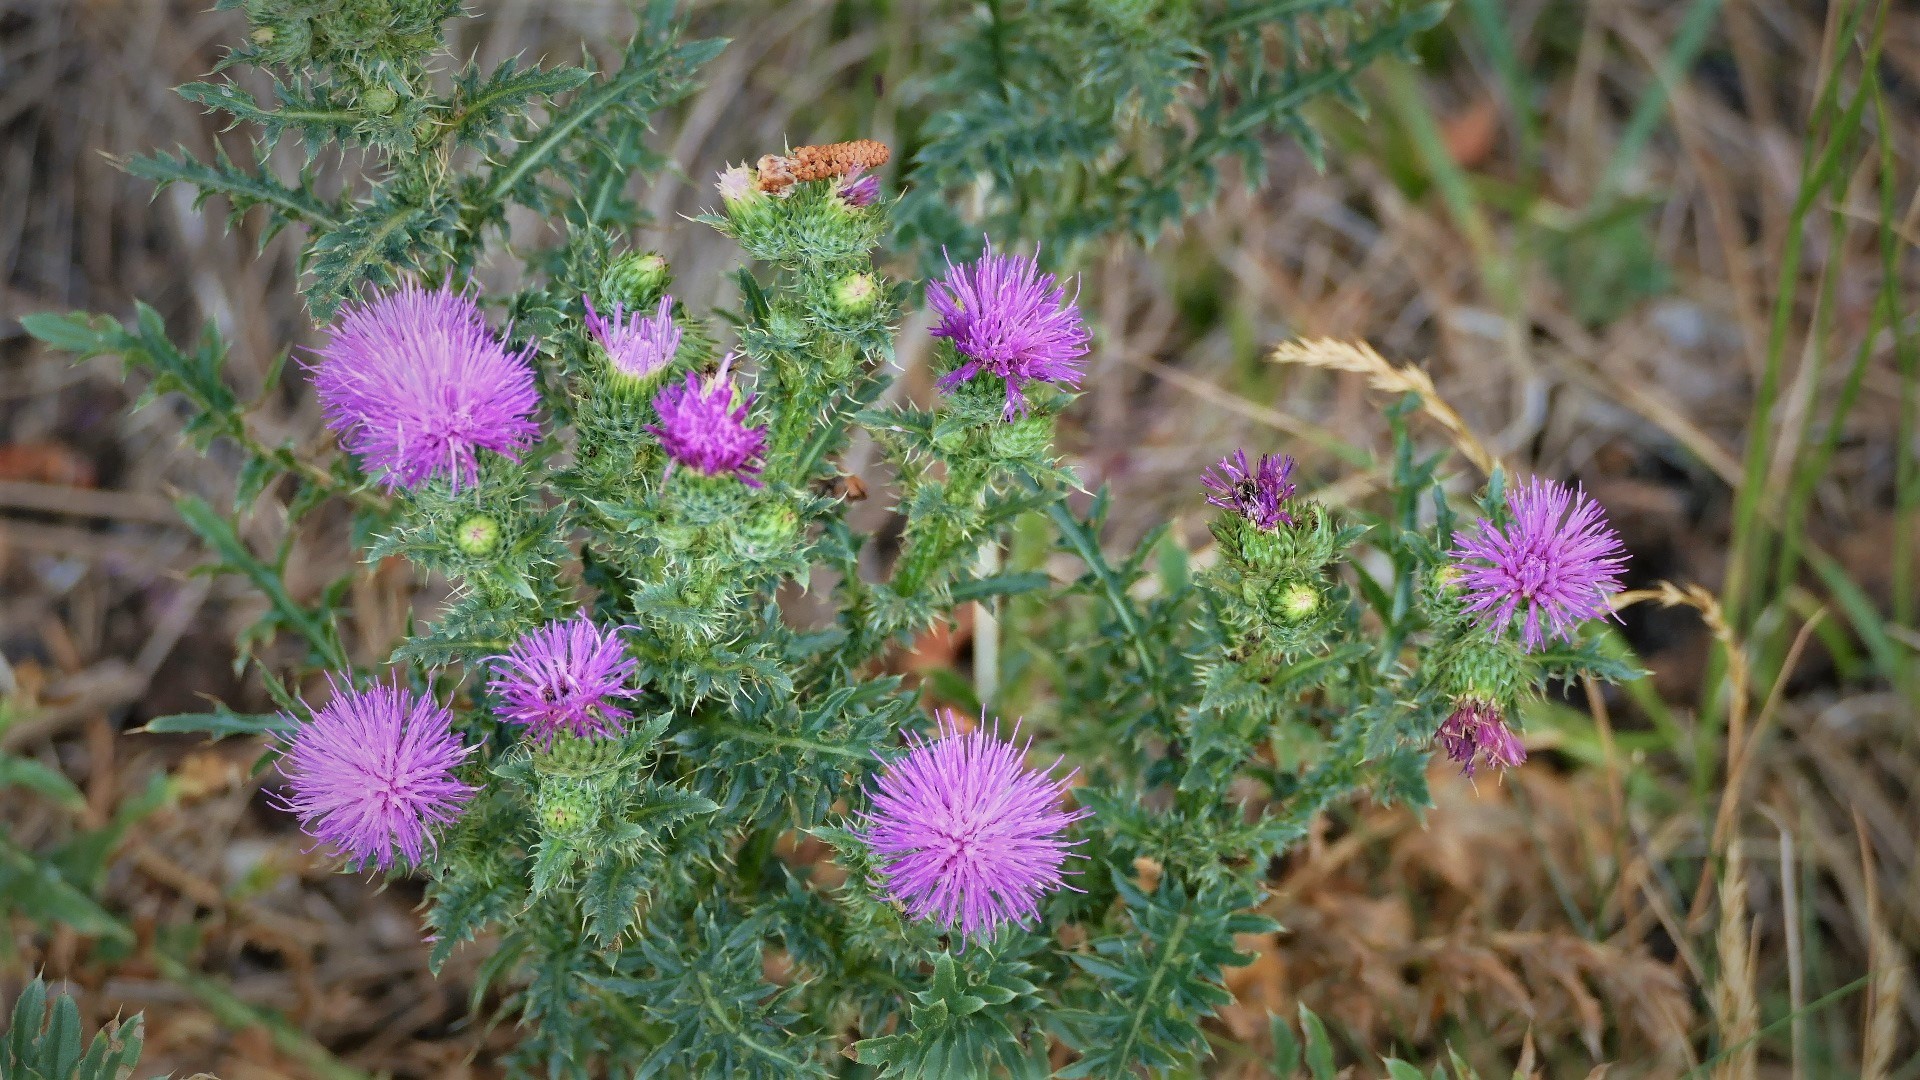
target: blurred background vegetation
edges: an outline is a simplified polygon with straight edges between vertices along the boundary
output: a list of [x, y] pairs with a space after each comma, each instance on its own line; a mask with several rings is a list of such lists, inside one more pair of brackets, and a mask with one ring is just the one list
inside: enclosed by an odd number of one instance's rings
[[[1431, 812], [1342, 807], [1272, 873], [1269, 912], [1285, 927], [1229, 978], [1237, 999], [1211, 1026], [1213, 1076], [1265, 1077], [1300, 1005], [1324, 1020], [1336, 1061], [1379, 1076], [1381, 1055], [1537, 1075], [1920, 1076], [1920, 1002], [1908, 975], [1920, 941], [1920, 783], [1916, 397], [1920, 392], [1920, 10], [1883, 0], [1457, 0], [1451, 8], [1296, 0], [1218, 6], [1216, 72], [1233, 70], [1234, 36], [1263, 19], [1312, 18], [1300, 55], [1362, 55], [1350, 98], [1228, 83], [1220, 99], [1274, 107], [1195, 117], [1172, 149], [1219, 171], [1169, 193], [1131, 131], [1038, 131], [1021, 103], [1103, 90], [1059, 75], [1045, 38], [993, 35], [1034, 8], [1086, 19], [1146, 64], [1163, 21], [1193, 18], [1185, 2], [760, 1], [693, 4], [693, 33], [734, 39], [644, 141], [662, 171], [635, 185], [638, 242], [666, 254], [688, 303], [725, 302], [737, 250], [683, 218], [709, 203], [717, 168], [802, 143], [871, 136], [895, 147], [888, 183], [913, 181], [896, 255], [901, 270], [978, 234], [1050, 237], [1049, 260], [1078, 272], [1097, 344], [1086, 392], [1062, 427], [1086, 486], [1112, 485], [1108, 540], [1119, 548], [1169, 518], [1168, 570], [1210, 558], [1195, 477], [1233, 447], [1293, 452], [1328, 502], [1369, 500], [1388, 441], [1385, 376], [1273, 363], [1272, 347], [1293, 337], [1359, 338], [1425, 374], [1462, 423], [1424, 438], [1475, 442], [1510, 468], [1578, 479], [1609, 509], [1634, 557], [1618, 639], [1650, 672], [1616, 696], [1577, 686], [1526, 722], [1531, 761], [1501, 783], [1435, 770]], [[411, 887], [333, 875], [262, 797], [251, 746], [129, 731], [158, 716], [264, 699], [235, 674], [231, 637], [260, 613], [246, 582], [188, 575], [203, 556], [170, 496], [232, 497], [235, 465], [183, 445], [178, 412], [129, 409], [140, 393], [108, 358], [72, 367], [19, 332], [22, 315], [80, 307], [126, 315], [145, 298], [180, 341], [209, 319], [226, 335], [244, 399], [315, 330], [296, 289], [299, 242], [117, 168], [130, 156], [175, 148], [251, 161], [243, 141], [168, 87], [200, 79], [246, 30], [240, 13], [177, 0], [0, 0], [0, 911], [0, 1002], [38, 971], [72, 990], [89, 1024], [144, 1011], [147, 1071], [229, 1077], [486, 1076], [514, 1037], [469, 996], [484, 947], [428, 976]], [[290, 541], [289, 589], [312, 593], [347, 575], [355, 656], [382, 655], [413, 612], [434, 612], [443, 588], [394, 564], [355, 567], [343, 525], [288, 534], [282, 506], [245, 518], [246, 540], [266, 551]], [[627, 39], [635, 14], [619, 0], [475, 0], [451, 28], [459, 57], [573, 60]], [[968, 697], [975, 627], [963, 623], [896, 660], [947, 701]], [[264, 439], [327, 445], [312, 398], [288, 384], [253, 416]], [[1009, 684], [1046, 659], [1044, 613], [1014, 605], [994, 629]], [[903, 393], [930, 392], [917, 316], [902, 338]], [[531, 213], [508, 221], [517, 244], [543, 235]], [[1022, 163], [1083, 162], [1043, 176]]]

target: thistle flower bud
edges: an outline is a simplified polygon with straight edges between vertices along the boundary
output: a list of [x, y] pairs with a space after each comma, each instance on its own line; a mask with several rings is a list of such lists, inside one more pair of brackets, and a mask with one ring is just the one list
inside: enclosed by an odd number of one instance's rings
[[491, 553], [497, 546], [501, 533], [500, 526], [496, 520], [484, 514], [474, 514], [458, 523], [455, 529], [455, 544], [460, 551], [470, 556], [479, 557]]
[[741, 555], [751, 558], [766, 558], [778, 554], [790, 547], [799, 534], [799, 518], [790, 506], [780, 503], [762, 505], [740, 521], [734, 533], [735, 548]]
[[617, 260], [603, 275], [599, 295], [608, 306], [623, 307], [629, 311], [638, 311], [653, 306], [663, 295], [673, 279], [667, 263], [661, 255], [650, 251], [629, 253]]
[[994, 456], [1003, 460], [1028, 460], [1045, 455], [1051, 447], [1055, 426], [1051, 417], [1031, 415], [988, 429], [988, 444]]
[[399, 101], [398, 94], [389, 86], [383, 83], [371, 85], [361, 96], [361, 103], [370, 111], [379, 115], [388, 115], [396, 109]]
[[1321, 599], [1320, 592], [1305, 582], [1296, 582], [1283, 587], [1278, 598], [1278, 606], [1281, 616], [1291, 622], [1302, 622], [1312, 617], [1320, 609]]
[[879, 293], [879, 287], [872, 275], [864, 273], [854, 273], [843, 278], [834, 286], [833, 301], [837, 310], [843, 314], [856, 315], [871, 310]]
[[551, 776], [542, 778], [536, 801], [536, 813], [542, 829], [548, 836], [577, 837], [589, 831], [598, 818], [598, 793], [590, 781], [573, 777]]

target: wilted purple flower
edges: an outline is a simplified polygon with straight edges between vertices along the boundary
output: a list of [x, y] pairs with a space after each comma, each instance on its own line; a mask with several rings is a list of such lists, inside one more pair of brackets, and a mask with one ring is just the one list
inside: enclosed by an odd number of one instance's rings
[[862, 208], [872, 205], [880, 195], [880, 182], [877, 175], [866, 173], [863, 169], [855, 168], [837, 183], [835, 192], [847, 205], [858, 208]]
[[455, 820], [475, 789], [455, 778], [454, 769], [473, 751], [451, 731], [451, 714], [431, 698], [395, 685], [377, 685], [361, 691], [332, 681], [333, 699], [284, 741], [279, 770], [289, 782], [292, 792], [281, 804], [300, 818], [303, 830], [336, 857], [346, 857], [352, 864], [388, 869], [400, 856], [416, 866], [434, 843], [432, 828]]
[[1618, 589], [1625, 559], [1618, 537], [1605, 520], [1601, 508], [1578, 489], [1536, 478], [1506, 494], [1513, 521], [1505, 530], [1484, 519], [1456, 546], [1455, 557], [1468, 610], [1479, 614], [1489, 628], [1502, 633], [1523, 607], [1522, 641], [1530, 651], [1542, 647], [1550, 636], [1570, 640], [1579, 621], [1610, 615], [1609, 595]]
[[494, 658], [501, 666], [488, 688], [503, 699], [501, 714], [512, 723], [525, 725], [534, 740], [544, 746], [561, 733], [581, 738], [604, 737], [621, 733], [632, 714], [614, 704], [612, 699], [630, 695], [627, 684], [637, 667], [615, 629], [603, 629], [586, 617], [551, 622], [523, 636], [506, 654]]
[[736, 392], [728, 376], [731, 356], [703, 389], [699, 376], [690, 372], [683, 383], [665, 385], [652, 401], [660, 423], [648, 427], [675, 462], [710, 476], [733, 475], [752, 487], [762, 486], [758, 478], [760, 468], [757, 460], [765, 451], [766, 427], [750, 427], [745, 423], [754, 397], [746, 394], [736, 405]]
[[1201, 477], [1203, 484], [1215, 494], [1207, 496], [1208, 504], [1235, 512], [1260, 529], [1273, 530], [1284, 524], [1291, 526], [1295, 521], [1284, 505], [1296, 491], [1289, 477], [1296, 463], [1290, 455], [1262, 454], [1256, 468], [1249, 468], [1244, 450], [1236, 450], [1234, 454], [1223, 458]]
[[909, 753], [887, 765], [877, 782], [861, 835], [882, 863], [884, 891], [916, 918], [932, 920], [973, 940], [985, 939], [1004, 923], [1030, 924], [1043, 895], [1064, 885], [1062, 866], [1072, 844], [1060, 838], [1065, 829], [1091, 811], [1059, 809], [1059, 800], [1072, 776], [1059, 780], [1023, 764], [1026, 748], [982, 730], [962, 734], [951, 711], [939, 717], [937, 737], [929, 742], [916, 733], [908, 735]]
[[594, 309], [591, 299], [583, 296], [589, 330], [602, 347], [615, 370], [624, 376], [644, 382], [658, 374], [673, 360], [682, 339], [682, 333], [672, 318], [672, 296], [663, 296], [651, 318], [639, 312], [627, 313], [622, 305], [616, 304], [611, 319], [603, 317]]
[[1451, 761], [1461, 765], [1463, 774], [1471, 779], [1479, 765], [1486, 764], [1505, 769], [1520, 766], [1526, 759], [1526, 752], [1520, 741], [1507, 726], [1499, 710], [1491, 704], [1471, 698], [1462, 698], [1456, 702], [1454, 710], [1436, 732], [1435, 738]]
[[529, 349], [511, 354], [492, 332], [471, 297], [446, 286], [431, 291], [411, 284], [346, 310], [330, 330], [314, 370], [314, 382], [329, 426], [339, 432], [342, 443], [390, 488], [413, 488], [443, 475], [456, 487], [477, 477], [476, 450], [488, 450], [513, 458], [539, 438], [539, 428], [532, 418], [539, 402]]
[[930, 331], [932, 336], [951, 340], [964, 362], [938, 382], [942, 390], [950, 390], [985, 370], [1006, 380], [1006, 418], [1027, 411], [1022, 387], [1036, 380], [1077, 387], [1083, 374], [1078, 359], [1087, 352], [1090, 337], [1073, 302], [1068, 301], [1053, 274], [1041, 272], [1036, 260], [1027, 256], [994, 254], [990, 244], [980, 260], [955, 268], [950, 261], [947, 277], [928, 285], [928, 300], [942, 321]]
[[716, 186], [724, 202], [730, 205], [739, 203], [749, 199], [758, 194], [754, 186], [754, 177], [752, 172], [744, 166], [732, 166], [719, 174]]

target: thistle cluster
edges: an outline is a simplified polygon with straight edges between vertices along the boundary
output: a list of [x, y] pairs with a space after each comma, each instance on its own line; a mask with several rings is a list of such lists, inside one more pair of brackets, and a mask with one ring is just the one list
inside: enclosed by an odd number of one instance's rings
[[[309, 304], [327, 332], [305, 365], [341, 454], [317, 463], [254, 442], [221, 375], [218, 339], [189, 357], [151, 330], [84, 318], [29, 328], [92, 353], [139, 355], [190, 400], [201, 445], [229, 438], [250, 455], [238, 502], [286, 497], [290, 521], [329, 499], [347, 507], [367, 559], [401, 558], [449, 583], [450, 597], [376, 666], [352, 664], [339, 627], [346, 580], [305, 604], [214, 508], [197, 503], [196, 527], [272, 601], [249, 642], [289, 635], [302, 645], [284, 668], [263, 672], [281, 705], [277, 799], [341, 869], [421, 876], [434, 965], [484, 934], [496, 944], [489, 971], [521, 1033], [511, 1075], [822, 1076], [867, 1066], [886, 1076], [1024, 1075], [1050, 1059], [1076, 1077], [1194, 1072], [1209, 1049], [1202, 1025], [1246, 936], [1273, 929], [1258, 913], [1266, 871], [1327, 807], [1356, 796], [1424, 803], [1424, 764], [1437, 750], [1469, 772], [1521, 764], [1516, 717], [1551, 678], [1622, 676], [1587, 634], [1621, 575], [1619, 544], [1586, 496], [1543, 480], [1488, 494], [1478, 523], [1457, 532], [1437, 464], [1416, 456], [1400, 408], [1381, 502], [1338, 509], [1315, 500], [1291, 456], [1237, 451], [1194, 480], [1191, 504], [1211, 507], [1212, 552], [1189, 552], [1164, 529], [1117, 558], [1102, 547], [1107, 493], [1087, 497], [1053, 448], [1060, 416], [1095, 369], [1076, 279], [1051, 263], [1072, 246], [958, 235], [925, 288], [935, 380], [926, 402], [888, 394], [900, 312], [915, 283], [889, 280], [872, 256], [902, 210], [884, 146], [866, 139], [772, 153], [719, 175], [709, 224], [743, 251], [737, 311], [690, 311], [665, 259], [624, 242], [639, 212], [619, 191], [643, 158], [644, 102], [669, 102], [713, 43], [682, 43], [659, 6], [614, 71], [466, 71], [439, 97], [418, 44], [457, 9], [438, 0], [390, 0], [331, 13], [262, 0], [251, 57], [321, 67], [316, 87], [376, 116], [335, 141], [369, 138], [398, 178], [329, 204], [303, 186], [268, 202], [312, 227]], [[901, 652], [977, 603], [1002, 617], [1001, 680], [887, 675]], [[559, 246], [528, 254], [525, 289], [487, 297], [471, 278], [514, 203], [552, 222]], [[884, 535], [856, 529], [847, 504], [867, 487], [893, 498]], [[540, 140], [530, 102], [576, 89]], [[1083, 189], [1155, 193], [1121, 175]], [[450, 183], [448, 161], [482, 162]], [[1134, 216], [1130, 195], [1099, 212]]]

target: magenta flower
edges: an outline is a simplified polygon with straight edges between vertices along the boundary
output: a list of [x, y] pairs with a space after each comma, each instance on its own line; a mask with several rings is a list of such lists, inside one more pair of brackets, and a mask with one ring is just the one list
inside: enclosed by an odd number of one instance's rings
[[313, 369], [315, 386], [329, 426], [340, 434], [342, 445], [390, 488], [414, 488], [434, 478], [447, 477], [456, 488], [477, 478], [476, 450], [488, 450], [513, 459], [539, 439], [539, 428], [532, 418], [539, 404], [530, 348], [512, 354], [491, 331], [471, 297], [446, 287], [431, 291], [412, 284], [347, 309], [331, 328]]
[[586, 617], [551, 622], [523, 636], [505, 655], [493, 657], [501, 665], [488, 688], [502, 699], [501, 715], [511, 722], [526, 726], [531, 737], [543, 747], [562, 732], [583, 739], [620, 734], [632, 715], [611, 700], [631, 694], [626, 684], [638, 668], [615, 629], [602, 629]]
[[1451, 761], [1461, 765], [1463, 774], [1471, 779], [1478, 765], [1492, 765], [1504, 769], [1520, 766], [1527, 758], [1523, 745], [1507, 726], [1499, 710], [1490, 703], [1463, 697], [1435, 734], [1435, 738]]
[[1283, 524], [1292, 526], [1295, 521], [1284, 505], [1296, 492], [1289, 477], [1296, 463], [1290, 456], [1262, 454], [1256, 468], [1249, 468], [1244, 450], [1237, 450], [1233, 455], [1223, 458], [1202, 477], [1203, 484], [1214, 493], [1206, 498], [1208, 504], [1235, 512], [1259, 528], [1271, 531]]
[[453, 822], [476, 789], [456, 779], [453, 771], [473, 750], [452, 733], [450, 712], [430, 698], [396, 685], [377, 685], [361, 691], [330, 679], [334, 698], [283, 742], [279, 771], [289, 782], [292, 794], [280, 803], [300, 818], [302, 829], [335, 857], [345, 857], [351, 864], [387, 870], [400, 858], [415, 866], [434, 845], [433, 827]]
[[862, 208], [872, 205], [878, 198], [881, 190], [879, 177], [856, 167], [836, 184], [835, 192], [848, 206]]
[[1087, 351], [1090, 338], [1074, 303], [1070, 302], [1052, 274], [1041, 272], [1035, 259], [1023, 256], [994, 254], [990, 244], [980, 260], [956, 268], [949, 262], [948, 276], [929, 285], [927, 298], [942, 320], [930, 331], [933, 337], [950, 339], [964, 362], [939, 380], [940, 389], [950, 390], [984, 371], [1005, 379], [1007, 399], [1005, 415], [1008, 419], [1027, 410], [1023, 387], [1034, 380], [1076, 387], [1083, 375], [1079, 360]]
[[1488, 628], [1501, 633], [1523, 608], [1522, 641], [1529, 651], [1541, 648], [1551, 636], [1569, 640], [1580, 621], [1610, 615], [1609, 595], [1618, 590], [1625, 559], [1618, 536], [1606, 522], [1601, 508], [1577, 489], [1537, 478], [1508, 492], [1506, 500], [1514, 521], [1504, 529], [1483, 518], [1456, 548], [1455, 557], [1468, 610], [1478, 614]]
[[653, 315], [649, 317], [640, 312], [627, 313], [622, 305], [616, 304], [611, 319], [603, 317], [594, 309], [591, 299], [583, 296], [589, 330], [605, 352], [611, 365], [620, 375], [642, 382], [650, 381], [671, 363], [681, 343], [682, 333], [672, 318], [672, 296], [662, 296]]
[[690, 372], [683, 383], [664, 386], [652, 401], [660, 423], [649, 427], [673, 461], [710, 476], [733, 475], [750, 486], [760, 487], [758, 460], [765, 451], [766, 427], [750, 427], [745, 423], [754, 397], [748, 394], [736, 403], [736, 392], [727, 374], [733, 357], [728, 357], [719, 371], [703, 389], [698, 375]]
[[1072, 775], [1059, 780], [1023, 764], [1027, 746], [1004, 742], [985, 730], [962, 734], [951, 711], [939, 716], [937, 737], [930, 742], [915, 733], [908, 736], [909, 753], [888, 764], [878, 780], [860, 833], [882, 864], [884, 891], [916, 918], [935, 921], [968, 939], [983, 940], [1005, 923], [1030, 924], [1037, 915], [1040, 898], [1065, 884], [1061, 868], [1072, 844], [1060, 838], [1065, 829], [1091, 812], [1085, 809], [1063, 811], [1058, 804]]

